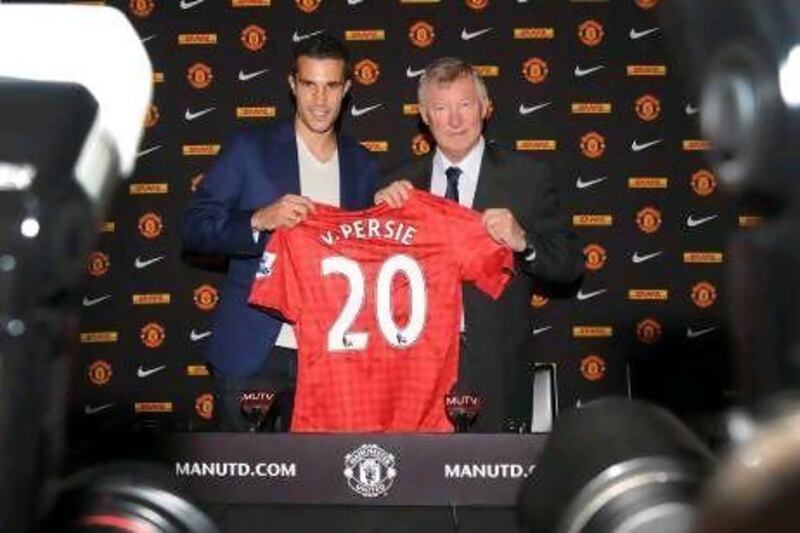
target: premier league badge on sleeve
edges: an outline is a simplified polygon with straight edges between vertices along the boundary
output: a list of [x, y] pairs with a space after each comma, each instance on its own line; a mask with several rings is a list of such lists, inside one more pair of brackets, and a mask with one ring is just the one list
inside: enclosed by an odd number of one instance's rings
[[273, 253], [265, 251], [262, 256], [260, 260], [258, 268], [256, 272], [256, 279], [270, 276], [273, 270], [273, 268], [277, 255]]

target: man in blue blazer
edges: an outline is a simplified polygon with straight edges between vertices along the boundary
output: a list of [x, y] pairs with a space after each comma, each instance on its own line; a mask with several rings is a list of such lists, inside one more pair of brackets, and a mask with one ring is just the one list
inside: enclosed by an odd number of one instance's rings
[[181, 228], [185, 249], [194, 253], [225, 254], [230, 260], [221, 300], [213, 318], [213, 332], [206, 355], [214, 377], [218, 428], [227, 431], [244, 431], [249, 427], [238, 411], [240, 391], [269, 388], [279, 393], [279, 428], [285, 430], [289, 426], [296, 365], [296, 345], [290, 328], [262, 311], [248, 305], [247, 300], [260, 258], [273, 229], [290, 228], [302, 222], [314, 208], [311, 200], [337, 205], [345, 209], [369, 208], [378, 180], [378, 164], [367, 151], [350, 138], [338, 135], [335, 128], [344, 98], [350, 86], [348, 53], [343, 44], [326, 31], [299, 42], [294, 51], [294, 68], [287, 78], [297, 106], [294, 120], [242, 131], [232, 138], [205, 177], [182, 218]]

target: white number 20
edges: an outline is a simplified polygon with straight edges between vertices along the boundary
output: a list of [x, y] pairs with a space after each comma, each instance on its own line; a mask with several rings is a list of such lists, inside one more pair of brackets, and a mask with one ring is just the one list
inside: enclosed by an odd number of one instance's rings
[[[412, 345], [422, 332], [425, 322], [427, 303], [425, 282], [422, 270], [414, 259], [406, 255], [396, 255], [389, 258], [382, 264], [377, 276], [375, 301], [377, 318], [380, 331], [391, 346], [400, 348]], [[345, 257], [337, 256], [322, 259], [322, 275], [327, 276], [333, 274], [341, 274], [347, 278], [350, 290], [348, 298], [338, 317], [329, 330], [327, 342], [328, 351], [365, 350], [368, 343], [368, 333], [349, 331], [363, 305], [365, 294], [365, 282], [364, 275], [358, 263]], [[402, 330], [394, 321], [392, 314], [392, 302], [391, 289], [393, 278], [401, 272], [409, 281], [411, 307], [409, 321]]]

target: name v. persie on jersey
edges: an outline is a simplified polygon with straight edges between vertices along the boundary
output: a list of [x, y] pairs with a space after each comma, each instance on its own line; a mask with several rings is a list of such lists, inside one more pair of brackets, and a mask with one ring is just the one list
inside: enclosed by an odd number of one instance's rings
[[354, 239], [382, 239], [395, 241], [407, 246], [411, 245], [418, 228], [414, 226], [403, 222], [390, 219], [383, 220], [372, 218], [354, 220], [353, 222], [340, 224], [337, 231], [327, 231], [319, 237], [324, 245], [331, 246], [339, 240]]

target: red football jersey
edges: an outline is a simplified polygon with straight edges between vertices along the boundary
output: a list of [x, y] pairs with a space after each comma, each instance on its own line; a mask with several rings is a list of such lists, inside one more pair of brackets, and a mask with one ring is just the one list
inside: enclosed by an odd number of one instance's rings
[[346, 211], [316, 203], [316, 211], [304, 222], [291, 230], [275, 230], [265, 251], [250, 296], [250, 303], [276, 310], [293, 324], [298, 342], [298, 377], [291, 430], [302, 432], [341, 431], [404, 431], [449, 432], [453, 428], [445, 413], [445, 396], [456, 380], [462, 310], [461, 283], [468, 280], [493, 298], [498, 298], [513, 274], [512, 250], [494, 243], [482, 226], [480, 214], [447, 200], [416, 190], [402, 207], [396, 210], [384, 204], [362, 211]]

